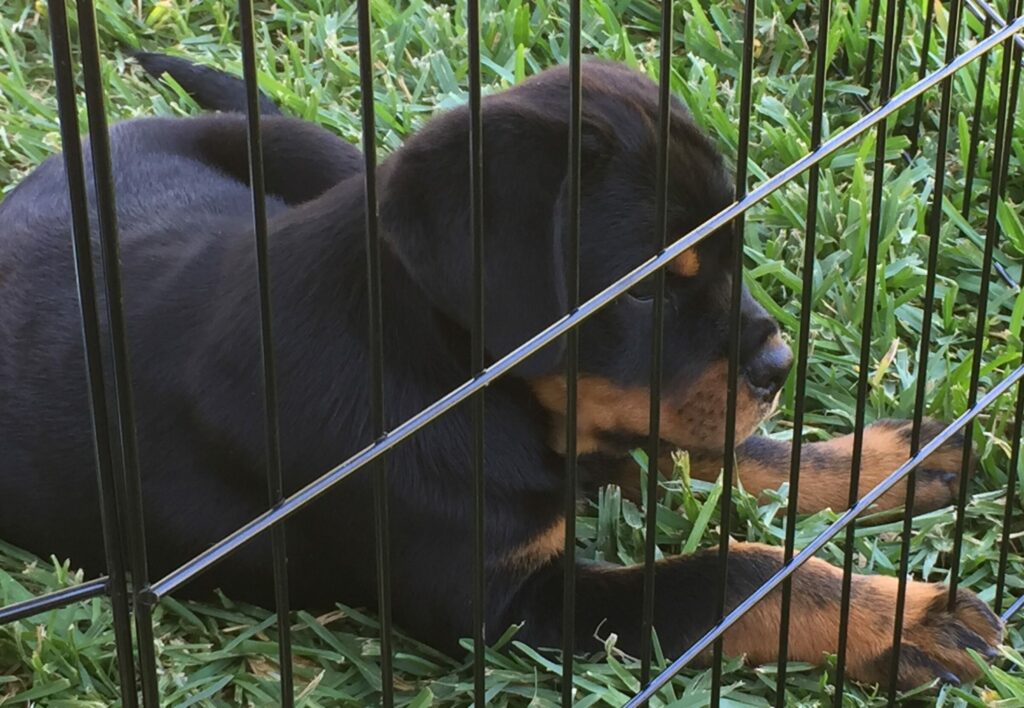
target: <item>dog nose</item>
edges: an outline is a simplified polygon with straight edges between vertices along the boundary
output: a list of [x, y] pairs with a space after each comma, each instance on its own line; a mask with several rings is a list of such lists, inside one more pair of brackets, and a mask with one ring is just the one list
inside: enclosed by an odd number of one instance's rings
[[768, 340], [745, 365], [744, 372], [747, 380], [758, 396], [765, 400], [772, 400], [783, 385], [794, 361], [791, 349], [777, 334]]

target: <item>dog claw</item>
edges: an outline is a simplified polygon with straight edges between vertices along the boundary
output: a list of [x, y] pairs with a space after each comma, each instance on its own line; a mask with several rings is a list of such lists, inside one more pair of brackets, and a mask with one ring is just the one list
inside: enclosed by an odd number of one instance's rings
[[948, 671], [942, 671], [938, 677], [942, 683], [951, 685], [956, 686], [960, 686], [961, 682], [960, 678], [956, 675]]

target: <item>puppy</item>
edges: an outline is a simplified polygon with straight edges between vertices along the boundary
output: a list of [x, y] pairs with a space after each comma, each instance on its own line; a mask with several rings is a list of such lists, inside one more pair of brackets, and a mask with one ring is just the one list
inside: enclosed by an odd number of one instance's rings
[[[257, 297], [243, 116], [225, 114], [187, 119], [142, 119], [111, 129], [127, 320], [150, 574], [158, 577], [265, 510], [264, 440]], [[268, 115], [263, 121], [271, 278], [284, 477], [290, 493], [371, 443], [364, 184], [355, 150], [308, 123]], [[103, 571], [93, 455], [69, 236], [70, 221], [63, 167], [57, 157], [48, 159], [0, 205], [0, 425], [0, 538], [41, 553], [56, 553], [95, 573]], [[384, 411], [389, 428], [405, 420], [469, 378], [472, 256], [469, 220], [468, 111], [462, 107], [434, 118], [379, 167], [379, 222], [383, 233]], [[483, 101], [486, 352], [495, 360], [568, 311], [565, 284], [569, 76], [560, 66]], [[521, 621], [520, 639], [545, 647], [562, 640], [564, 344], [556, 341], [486, 389], [486, 629], [490, 638]], [[394, 617], [406, 632], [450, 652], [470, 633], [473, 541], [472, 421], [468, 407], [459, 405], [387, 454]], [[657, 251], [654, 210], [658, 91], [648, 79], [617, 64], [588, 60], [583, 67], [580, 290], [589, 297]], [[725, 228], [678, 257], [667, 269], [661, 433], [667, 444], [692, 451], [698, 476], [717, 476], [724, 434], [733, 229]], [[578, 437], [584, 476], [594, 484], [620, 480], [628, 450], [647, 437], [652, 306], [649, 287], [643, 284], [586, 320], [581, 329]], [[296, 607], [376, 604], [372, 479], [356, 473], [286, 523], [292, 598]], [[910, 582], [898, 679], [901, 686], [979, 675], [965, 648], [992, 654], [1001, 637], [1001, 624], [975, 595], [963, 590], [950, 610], [943, 586]], [[788, 477], [789, 445], [750, 436], [772, 407], [793, 360], [773, 318], [743, 290], [738, 433], [739, 476], [753, 492], [776, 487]], [[667, 240], [675, 240], [733, 201], [732, 183], [718, 152], [677, 100], [671, 106]], [[655, 626], [666, 655], [678, 655], [715, 620], [718, 555], [702, 552], [657, 563]], [[576, 647], [596, 649], [595, 631], [618, 634], [620, 649], [640, 652], [643, 568], [576, 565]], [[794, 574], [790, 659], [818, 663], [837, 645], [841, 571], [815, 559]], [[856, 680], [887, 678], [897, 579], [855, 575], [846, 671]], [[805, 446], [800, 510], [845, 506], [851, 453], [849, 437]], [[240, 549], [186, 589], [196, 595], [217, 587], [242, 600], [272, 603], [268, 542], [262, 539]], [[725, 635], [725, 650], [760, 663], [776, 659], [780, 598], [770, 594]], [[781, 549], [741, 542], [732, 548], [728, 569], [729, 607], [736, 605], [781, 566]], [[888, 421], [866, 429], [863, 479], [865, 491], [909, 456], [908, 423]], [[961, 440], [937, 452], [919, 475], [921, 508], [947, 503], [956, 480]]]

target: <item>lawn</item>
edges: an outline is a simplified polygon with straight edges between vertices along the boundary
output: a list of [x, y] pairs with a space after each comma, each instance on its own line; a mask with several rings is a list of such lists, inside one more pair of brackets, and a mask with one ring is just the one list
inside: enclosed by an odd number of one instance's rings
[[[880, 255], [869, 377], [868, 419], [912, 416], [928, 245], [924, 226], [933, 191], [939, 91], [924, 94], [919, 150], [910, 155], [913, 104], [891, 119], [884, 175], [874, 172], [875, 130], [848, 145], [823, 165], [816, 249], [805, 440], [848, 432], [853, 425], [872, 183], [883, 178]], [[980, 387], [985, 392], [1020, 363], [1024, 300], [1017, 285], [1024, 260], [1024, 111], [1016, 112], [1006, 197], [998, 209], [1000, 238], [994, 255], [1002, 273], [981, 274], [1001, 63], [997, 50], [985, 78], [976, 180], [969, 191], [964, 181], [978, 76], [977, 62], [953, 79], [953, 128], [947, 154], [938, 156], [946, 170], [927, 413], [949, 421], [966, 408], [981, 279], [991, 277]], [[223, 597], [207, 604], [163, 601], [156, 612], [161, 692], [166, 705], [274, 705], [277, 686], [274, 616]], [[289, 114], [310, 119], [357, 143], [360, 129], [355, 6], [346, 0], [282, 0], [258, 3], [260, 84]], [[465, 100], [468, 69], [464, 4], [374, 0], [372, 4], [378, 141], [383, 157], [433, 113]], [[237, 13], [221, 0], [96, 0], [111, 119], [148, 115], [190, 115], [198, 110], [180, 91], [148, 81], [123, 53], [129, 47], [170, 51], [239, 73]], [[93, 600], [0, 628], [0, 705], [107, 706], [117, 697], [112, 628], [105, 601]], [[818, 6], [798, 0], [760, 0], [757, 7], [750, 173], [755, 184], [808, 152]], [[60, 148], [44, 2], [4, 0], [0, 14], [0, 198], [37, 164]], [[728, 156], [736, 155], [743, 6], [738, 2], [687, 0], [677, 3], [672, 86]], [[293, 621], [297, 684], [304, 706], [371, 705], [380, 689], [375, 618], [341, 606], [320, 618], [297, 612]], [[806, 174], [753, 209], [746, 220], [747, 281], [795, 342], [799, 326], [807, 188]], [[1010, 457], [1013, 398], [1008, 394], [982, 415], [973, 435], [981, 466], [970, 487], [962, 583], [994, 605], [1001, 525]], [[542, 0], [486, 0], [483, 4], [484, 81], [492, 91], [565, 59], [568, 49], [566, 4]], [[835, 2], [830, 33], [826, 137], [849, 125], [878, 100], [865, 78], [870, 2]], [[584, 50], [657, 74], [659, 5], [653, 0], [589, 0], [583, 3]], [[557, 655], [519, 645], [511, 631], [487, 652], [488, 684], [493, 705], [555, 705], [558, 701]], [[717, 544], [719, 486], [687, 480], [684, 462], [663, 486], [657, 542], [664, 552]], [[401, 705], [467, 705], [472, 695], [471, 658], [449, 658], [402, 638], [395, 661]], [[610, 487], [581, 515], [578, 526], [579, 555], [627, 563], [642, 558], [642, 510]], [[1024, 705], [1024, 643], [1015, 617], [1009, 625], [1005, 654], [979, 685], [920, 689], [915, 697], [945, 705]], [[0, 542], [0, 604], [80, 581], [73, 559], [37, 559]], [[608, 652], [577, 659], [575, 683], [579, 705], [619, 705], [638, 688], [638, 664], [610, 647]], [[947, 508], [916, 517], [910, 551], [914, 577], [938, 581], [947, 579], [955, 514]], [[784, 534], [785, 489], [765, 505], [742, 492], [733, 496], [733, 537], [781, 544]], [[873, 518], [858, 525], [855, 544], [857, 572], [896, 573], [901, 520]], [[723, 706], [775, 703], [775, 667], [750, 668], [731, 658], [725, 668]], [[918, 76], [926, 4], [913, 0], [905, 4], [896, 83], [908, 87]], [[790, 664], [787, 705], [816, 705], [830, 701], [831, 670]], [[688, 669], [657, 697], [657, 705], [698, 706], [709, 700], [710, 673]], [[1005, 607], [1024, 591], [1024, 556], [1016, 540], [1010, 549]], [[795, 380], [791, 375], [778, 413], [763, 432], [789, 437]], [[947, 9], [936, 3], [937, 26], [926, 54], [931, 70], [942, 62]], [[884, 691], [847, 684], [846, 705], [883, 705]], [[836, 517], [825, 512], [798, 521], [798, 547]], [[981, 35], [983, 25], [968, 14], [962, 51]], [[825, 546], [821, 556], [841, 563], [842, 538]]]

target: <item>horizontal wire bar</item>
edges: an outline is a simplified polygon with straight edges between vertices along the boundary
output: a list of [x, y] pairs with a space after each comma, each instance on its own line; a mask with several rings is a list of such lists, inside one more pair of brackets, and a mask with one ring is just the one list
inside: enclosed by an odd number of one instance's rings
[[751, 609], [815, 554], [876, 501], [917, 467], [1024, 376], [1024, 365], [1017, 368], [978, 402], [945, 428], [915, 455], [890, 474], [836, 520], [820, 533], [789, 563], [784, 565], [773, 575], [695, 643], [681, 656], [670, 664], [662, 673], [626, 704], [626, 708], [639, 706], [668, 682], [677, 673], [701, 653]]
[[89, 599], [103, 595], [107, 593], [109, 579], [105, 576], [81, 584], [15, 603], [0, 608], [0, 626], [54, 609], [62, 608], [75, 602]]
[[582, 305], [574, 312], [561, 318], [472, 378], [436, 401], [365, 448], [150, 586], [153, 599], [158, 599], [194, 577], [326, 492], [339, 482], [498, 378], [534, 353], [588, 318], [632, 287], [669, 263], [685, 250], [698, 243], [788, 183], [912, 101], [918, 96], [1018, 32], [1024, 30], [1024, 16], [990, 36], [959, 56], [956, 60], [928, 75], [834, 136], [821, 146], [749, 192], [746, 197], [725, 208], [661, 252], [614, 282]]

